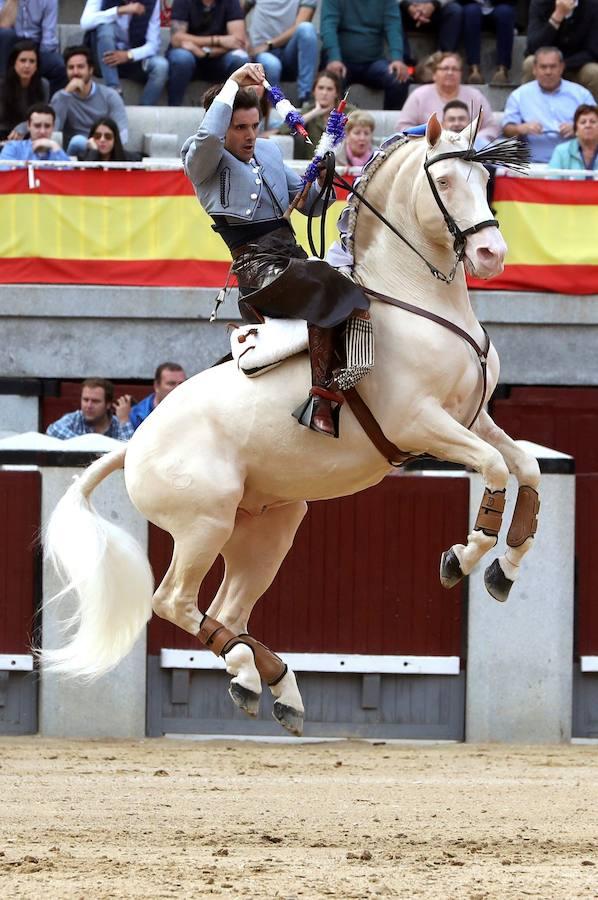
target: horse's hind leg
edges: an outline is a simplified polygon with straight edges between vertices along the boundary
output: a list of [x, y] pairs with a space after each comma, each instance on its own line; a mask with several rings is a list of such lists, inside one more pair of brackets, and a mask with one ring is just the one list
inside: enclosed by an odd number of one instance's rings
[[497, 558], [485, 571], [485, 584], [488, 591], [496, 600], [505, 601], [514, 582], [518, 576], [522, 559], [532, 547], [537, 524], [537, 516], [540, 505], [538, 490], [540, 479], [540, 470], [536, 459], [518, 446], [514, 440], [498, 427], [487, 413], [483, 410], [476, 424], [475, 431], [485, 440], [500, 451], [510, 471], [516, 478], [519, 486], [518, 497], [506, 541], [507, 547], [504, 555]]
[[[254, 605], [271, 584], [293, 542], [294, 537], [308, 506], [302, 501], [268, 509], [257, 516], [252, 516], [239, 509], [235, 528], [222, 552], [226, 565], [225, 576], [218, 593], [206, 613], [238, 635], [247, 632], [249, 618]], [[226, 652], [227, 671], [233, 675], [230, 688], [231, 697], [238, 706], [250, 714], [256, 714], [261, 684], [255, 665], [253, 653], [247, 644], [239, 643]], [[294, 673], [287, 667], [286, 672], [280, 680], [269, 686], [275, 697], [274, 716], [286, 728], [294, 734], [301, 734], [303, 719], [303, 704], [298, 690]]]

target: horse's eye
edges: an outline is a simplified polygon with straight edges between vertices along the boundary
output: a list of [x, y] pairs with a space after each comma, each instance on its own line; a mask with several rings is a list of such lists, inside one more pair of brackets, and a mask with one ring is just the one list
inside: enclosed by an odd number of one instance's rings
[[446, 188], [449, 184], [448, 179], [444, 178], [441, 178], [437, 179], [437, 185], [442, 188]]

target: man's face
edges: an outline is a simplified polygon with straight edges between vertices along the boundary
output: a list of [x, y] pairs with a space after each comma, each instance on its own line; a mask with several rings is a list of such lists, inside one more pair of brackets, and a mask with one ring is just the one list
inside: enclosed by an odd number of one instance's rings
[[184, 371], [164, 369], [161, 374], [159, 382], [154, 382], [154, 389], [156, 397], [156, 403], [160, 403], [169, 393], [186, 379]]
[[257, 108], [241, 109], [235, 111], [225, 137], [225, 148], [234, 156], [242, 161], [248, 162], [253, 155], [258, 132], [260, 115]]
[[564, 64], [560, 59], [557, 53], [552, 52], [540, 54], [533, 66], [533, 73], [541, 88], [546, 91], [553, 91], [557, 89], [560, 83], [564, 69]]
[[100, 387], [84, 387], [82, 391], [81, 400], [81, 410], [86, 423], [93, 425], [101, 421], [108, 414], [108, 405], [106, 401], [104, 388]]
[[84, 55], [74, 55], [69, 59], [66, 67], [67, 71], [67, 76], [69, 80], [76, 78], [81, 78], [86, 85], [92, 78], [92, 69]]
[[449, 108], [444, 114], [442, 122], [442, 126], [444, 130], [456, 133], [460, 132], [468, 125], [470, 120], [468, 112], [466, 110], [457, 108]]
[[48, 113], [34, 112], [30, 117], [28, 121], [29, 132], [31, 140], [35, 141], [43, 138], [50, 139], [54, 129], [54, 117]]

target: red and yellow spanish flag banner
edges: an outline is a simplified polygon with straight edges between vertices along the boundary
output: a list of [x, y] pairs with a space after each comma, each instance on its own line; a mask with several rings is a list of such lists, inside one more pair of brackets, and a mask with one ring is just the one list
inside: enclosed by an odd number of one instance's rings
[[[59, 170], [36, 168], [34, 181], [26, 169], [0, 172], [0, 283], [34, 283], [206, 287], [221, 287], [231, 265], [229, 252], [195, 197], [192, 185], [181, 170], [164, 171], [83, 169]], [[554, 291], [571, 294], [598, 294], [598, 182], [583, 182], [501, 177], [496, 182], [495, 207], [509, 250], [503, 275], [489, 282], [469, 281], [472, 287], [488, 289]], [[336, 220], [346, 201], [342, 194], [329, 211], [326, 232], [327, 245], [337, 238]], [[307, 249], [306, 218], [295, 211], [292, 221], [300, 241]]]
[[527, 177], [498, 177], [496, 183], [493, 206], [508, 248], [503, 275], [486, 282], [468, 278], [470, 287], [514, 291], [534, 291], [581, 295], [598, 294], [598, 181], [551, 180]]
[[[36, 187], [30, 190], [28, 171], [22, 169], [0, 173], [0, 283], [40, 283], [204, 287], [221, 287], [226, 279], [231, 260], [227, 247], [211, 227], [212, 221], [200, 206], [190, 182], [181, 170], [165, 171], [80, 169], [76, 170], [54, 170], [35, 169]], [[326, 247], [337, 237], [336, 220], [345, 202], [339, 199], [328, 214]], [[305, 217], [296, 212], [292, 219], [300, 241], [307, 247]]]

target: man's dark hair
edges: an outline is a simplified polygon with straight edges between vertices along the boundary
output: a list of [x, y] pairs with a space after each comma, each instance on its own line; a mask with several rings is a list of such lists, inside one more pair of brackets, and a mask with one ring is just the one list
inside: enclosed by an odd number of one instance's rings
[[[261, 116], [260, 102], [256, 92], [251, 88], [240, 88], [237, 92], [233, 104], [233, 112], [239, 109], [247, 109], [256, 108]], [[210, 87], [202, 96], [202, 104], [206, 112], [210, 107], [224, 85], [218, 84]]]
[[173, 362], [162, 362], [157, 368], [155, 372], [154, 378], [154, 382], [160, 383], [162, 374], [165, 370], [184, 372], [183, 368], [180, 364]]
[[70, 58], [76, 55], [80, 55], [85, 57], [89, 66], [93, 68], [93, 57], [89, 48], [83, 45], [79, 45], [77, 46], [70, 46], [65, 49], [63, 55], [65, 65], [67, 65]]
[[105, 395], [105, 400], [107, 404], [111, 404], [114, 397], [114, 386], [112, 382], [106, 379], [95, 377], [84, 379], [81, 386], [82, 392], [84, 387], [93, 388], [103, 388]]
[[534, 63], [537, 63], [539, 56], [550, 54], [557, 54], [560, 62], [564, 62], [564, 57], [562, 51], [558, 47], [550, 46], [544, 46], [537, 49], [534, 54]]
[[593, 114], [598, 116], [598, 105], [590, 104], [580, 104], [575, 111], [573, 120], [574, 132], [577, 127], [578, 120], [582, 115]]
[[443, 117], [447, 112], [447, 111], [454, 108], [457, 109], [461, 109], [470, 114], [470, 110], [468, 106], [465, 102], [457, 99], [447, 102], [443, 108]]
[[44, 103], [37, 103], [28, 108], [27, 115], [27, 121], [29, 121], [31, 117], [34, 113], [46, 114], [51, 115], [54, 121], [56, 117], [55, 111], [51, 105]]

